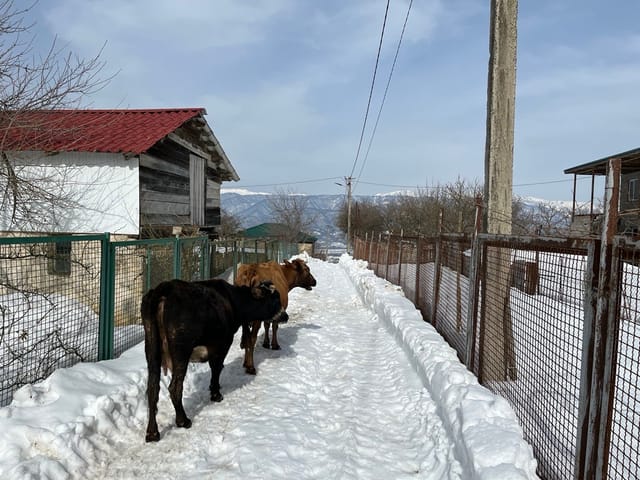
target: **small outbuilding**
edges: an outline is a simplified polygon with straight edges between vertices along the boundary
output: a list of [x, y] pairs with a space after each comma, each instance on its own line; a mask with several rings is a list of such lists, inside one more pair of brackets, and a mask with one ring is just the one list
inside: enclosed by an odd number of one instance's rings
[[279, 240], [285, 242], [296, 243], [298, 247], [298, 253], [306, 252], [310, 255], [315, 254], [315, 243], [319, 240], [315, 236], [302, 232], [292, 232], [290, 228], [286, 225], [278, 223], [263, 223], [247, 229], [242, 232], [242, 236], [247, 239], [270, 239]]
[[48, 189], [51, 195], [44, 195], [33, 205], [20, 204], [21, 211], [37, 213], [33, 215], [15, 215], [16, 200], [30, 202], [29, 198], [17, 199], [10, 194], [8, 185], [4, 185], [4, 207], [0, 213], [0, 230], [5, 232], [72, 233], [90, 233], [107, 232], [137, 237], [145, 237], [199, 231], [214, 236], [220, 223], [220, 188], [223, 181], [238, 181], [239, 177], [205, 118], [205, 108], [166, 109], [62, 110], [3, 112], [0, 116], [0, 153], [16, 178], [32, 180], [35, 188]]
[[[619, 212], [618, 233], [636, 236], [640, 230], [640, 148], [631, 150], [609, 156], [587, 163], [566, 169], [564, 173], [574, 175], [572, 220], [571, 233], [577, 235], [585, 235], [598, 234], [600, 230], [601, 215], [597, 210], [596, 201], [603, 201], [604, 191], [596, 193], [597, 188], [604, 188], [601, 182], [596, 182], [598, 177], [603, 178], [608, 174], [610, 159], [620, 159], [620, 186], [618, 194], [618, 208]], [[592, 180], [589, 184], [590, 190], [590, 200], [586, 208], [580, 209], [576, 200], [576, 193], [578, 186], [578, 178], [588, 176]]]

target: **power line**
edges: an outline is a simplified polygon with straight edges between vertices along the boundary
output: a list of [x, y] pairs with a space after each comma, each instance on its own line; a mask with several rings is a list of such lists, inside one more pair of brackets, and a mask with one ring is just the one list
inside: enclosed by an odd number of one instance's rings
[[353, 177], [354, 172], [357, 164], [362, 144], [366, 127], [369, 112], [378, 68], [381, 51], [388, 14], [390, 0], [387, 1], [384, 18], [382, 28], [378, 49], [376, 59], [370, 91], [366, 110], [359, 142], [356, 155], [352, 169], [349, 177]]
[[236, 188], [243, 188], [264, 187], [273, 187], [291, 185], [295, 184], [310, 183], [318, 183], [331, 180], [341, 179], [343, 177], [327, 177], [325, 178], [313, 179], [294, 181], [278, 183], [264, 184], [242, 185], [237, 186]]
[[[357, 178], [361, 178], [365, 166], [370, 152], [373, 140], [375, 136], [383, 108], [387, 95], [393, 74], [406, 28], [407, 24], [413, 1], [411, 0], [408, 7], [403, 26], [399, 39], [392, 65], [378, 113], [374, 127], [372, 131], [367, 150]], [[358, 182], [357, 180], [355, 186], [357, 186]]]
[[[412, 188], [430, 190], [435, 190], [443, 186], [419, 186], [414, 184], [412, 185], [388, 184], [369, 182], [359, 180], [358, 182], [366, 185], [379, 186], [399, 188]], [[569, 179], [565, 180], [558, 180], [546, 181], [531, 183], [514, 184], [513, 187], [520, 187], [542, 185], [550, 184], [561, 183], [573, 182], [573, 179]], [[591, 177], [583, 177], [576, 179], [579, 181], [587, 180]]]
[[[292, 181], [287, 182], [264, 184], [238, 185], [236, 188], [272, 187], [274, 187], [310, 183], [319, 183], [327, 181], [344, 180], [343, 177], [336, 176], [334, 177], [330, 177]], [[366, 185], [386, 187], [397, 188], [420, 189], [421, 190], [435, 190], [443, 186], [421, 186], [414, 184], [410, 185], [400, 184], [390, 184], [370, 182], [358, 180], [358, 183]], [[572, 178], [565, 180], [556, 180], [528, 183], [514, 184], [513, 187], [522, 187], [561, 183], [573, 182]], [[578, 177], [577, 181], [589, 180], [591, 177]]]

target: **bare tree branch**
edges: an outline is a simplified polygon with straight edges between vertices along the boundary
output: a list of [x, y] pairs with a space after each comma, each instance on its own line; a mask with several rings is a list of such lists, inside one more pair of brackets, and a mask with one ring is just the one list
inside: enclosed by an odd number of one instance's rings
[[308, 203], [308, 197], [288, 190], [277, 190], [275, 194], [268, 198], [268, 202], [274, 221], [286, 226], [287, 230], [285, 241], [294, 242], [298, 240], [298, 236], [301, 232], [305, 232], [315, 221], [315, 218], [309, 216]]
[[[59, 184], [60, 178], [53, 179], [50, 172], [42, 170], [42, 178], [20, 169], [11, 156], [7, 154], [8, 149], [33, 150], [38, 141], [44, 138], [53, 138], [61, 133], [61, 125], [46, 121], [41, 117], [24, 114], [32, 111], [79, 107], [87, 97], [105, 86], [111, 78], [101, 79], [104, 63], [101, 59], [102, 49], [93, 58], [83, 59], [59, 45], [57, 39], [53, 40], [48, 50], [42, 54], [35, 52], [34, 43], [33, 24], [25, 24], [25, 15], [34, 7], [35, 3], [19, 9], [13, 0], [0, 0], [0, 209], [11, 212], [9, 217], [14, 225], [22, 221], [41, 223], [45, 220], [42, 216], [46, 205], [57, 205], [61, 208], [72, 207], [75, 199], [69, 197], [68, 192], [55, 193], [59, 190], [50, 188], [53, 182]], [[8, 137], [19, 132], [18, 139]], [[27, 208], [22, 201], [29, 199]]]

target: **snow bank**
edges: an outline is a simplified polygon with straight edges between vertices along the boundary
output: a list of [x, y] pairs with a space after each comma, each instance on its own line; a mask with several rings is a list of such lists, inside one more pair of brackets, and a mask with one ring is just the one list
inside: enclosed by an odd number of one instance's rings
[[478, 383], [477, 378], [459, 361], [454, 349], [448, 346], [434, 328], [424, 321], [420, 313], [399, 288], [380, 278], [367, 268], [367, 262], [353, 259], [345, 254], [340, 257], [340, 264], [350, 277], [366, 305], [370, 305], [373, 310], [396, 337], [434, 399], [439, 400], [440, 415], [456, 445], [458, 459], [467, 470], [463, 478], [488, 480], [515, 479], [537, 479], [536, 469], [537, 465], [531, 446], [523, 440], [523, 433], [515, 413], [506, 400], [494, 394]]
[[93, 468], [106, 457], [116, 441], [132, 442], [139, 439], [132, 435], [143, 429], [147, 418], [146, 397], [146, 372], [143, 345], [138, 345], [115, 360], [77, 364], [70, 368], [58, 369], [42, 382], [25, 385], [16, 392], [10, 406], [0, 409], [0, 479], [53, 479], [72, 478], [71, 472], [80, 472], [81, 478], [94, 478]]

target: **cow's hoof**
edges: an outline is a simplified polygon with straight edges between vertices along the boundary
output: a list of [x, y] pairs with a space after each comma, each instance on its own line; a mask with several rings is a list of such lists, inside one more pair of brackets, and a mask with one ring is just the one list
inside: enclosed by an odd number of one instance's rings
[[277, 345], [272, 345], [271, 348], [273, 350], [280, 350], [281, 348], [280, 346], [276, 344]]
[[262, 344], [263, 348], [270, 349], [270, 343], [266, 342], [265, 342]]
[[189, 429], [192, 425], [192, 421], [190, 419], [186, 418], [186, 419], [180, 422], [176, 421], [176, 424], [178, 427], [185, 428]]
[[211, 401], [216, 402], [221, 402], [223, 399], [223, 397], [221, 393], [219, 392], [212, 392], [211, 395]]
[[160, 436], [159, 432], [156, 431], [156, 432], [147, 433], [145, 439], [146, 442], [156, 442], [160, 440]]
[[245, 370], [247, 374], [256, 375], [257, 372], [256, 371], [255, 367], [245, 367]]

